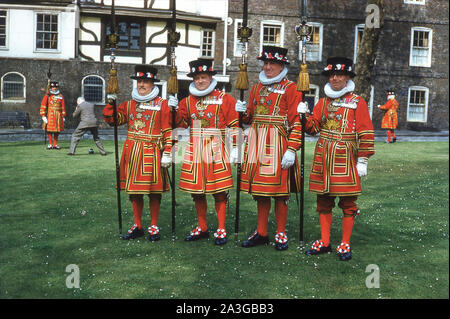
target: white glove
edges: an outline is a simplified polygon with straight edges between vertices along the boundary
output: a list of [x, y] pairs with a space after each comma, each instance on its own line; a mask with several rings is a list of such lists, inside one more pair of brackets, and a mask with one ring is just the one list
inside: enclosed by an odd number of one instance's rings
[[308, 113], [309, 111], [308, 104], [305, 102], [300, 102], [297, 107], [297, 112], [303, 114]]
[[47, 117], [43, 116], [42, 119], [45, 124], [49, 123], [48, 122]]
[[168, 101], [168, 105], [172, 108], [176, 110], [178, 109], [178, 100], [175, 96], [171, 95], [169, 95]]
[[368, 159], [363, 157], [359, 157], [361, 158], [358, 158], [356, 167], [357, 169], [358, 174], [361, 178], [361, 176], [365, 176], [367, 175], [367, 171]]
[[379, 109], [381, 105], [377, 105], [377, 106]]
[[291, 167], [294, 164], [296, 156], [294, 152], [290, 150], [287, 150], [284, 154], [282, 159], [281, 164], [282, 169], [287, 169]]
[[65, 122], [65, 118], [63, 118], [63, 122]]
[[169, 153], [164, 152], [161, 159], [161, 167], [166, 168], [170, 167], [172, 162], [171, 154]]
[[238, 159], [238, 149], [237, 147], [233, 147], [233, 148], [230, 153], [230, 161], [231, 163], [236, 164], [239, 162]]
[[247, 102], [243, 101], [237, 100], [235, 106], [236, 113], [237, 112], [241, 112], [245, 113], [247, 108]]
[[117, 95], [115, 94], [107, 94], [107, 100], [117, 100]]

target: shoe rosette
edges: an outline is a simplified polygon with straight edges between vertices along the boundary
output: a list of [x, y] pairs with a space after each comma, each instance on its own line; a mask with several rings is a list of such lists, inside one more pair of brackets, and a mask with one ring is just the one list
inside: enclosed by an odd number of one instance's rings
[[288, 238], [286, 234], [283, 232], [279, 232], [275, 235], [275, 239], [276, 243], [283, 244], [287, 243], [288, 242]]
[[138, 227], [138, 226], [139, 225], [135, 224], [128, 230], [128, 234], [130, 234], [134, 232]]
[[311, 248], [311, 249], [316, 251], [320, 251], [322, 247], [325, 247], [324, 242], [321, 240], [316, 240], [313, 244]]
[[339, 254], [346, 254], [351, 252], [351, 248], [349, 244], [347, 243], [342, 242], [336, 249]]
[[218, 230], [214, 233], [214, 237], [219, 239], [223, 239], [226, 238], [227, 234], [225, 230], [226, 229], [216, 229]]
[[193, 236], [199, 236], [202, 231], [200, 227], [197, 226], [197, 227], [190, 231], [190, 235]]
[[160, 231], [160, 228], [159, 227], [155, 225], [150, 225], [152, 226], [148, 227], [148, 232], [151, 236], [158, 235]]

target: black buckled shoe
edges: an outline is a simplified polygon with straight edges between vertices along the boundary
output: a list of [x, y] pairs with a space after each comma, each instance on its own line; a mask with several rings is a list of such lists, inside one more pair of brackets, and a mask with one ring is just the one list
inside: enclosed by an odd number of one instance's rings
[[225, 229], [216, 229], [218, 230], [214, 233], [215, 241], [215, 245], [222, 245], [226, 244], [227, 240], [226, 235], [227, 235]]
[[209, 230], [203, 231], [202, 231], [200, 227], [197, 227], [191, 231], [189, 235], [185, 238], [185, 241], [194, 241], [205, 238], [209, 238]]
[[148, 228], [149, 237], [149, 241], [154, 242], [160, 240], [159, 227], [155, 225], [153, 225]]
[[140, 237], [144, 236], [144, 232], [142, 228], [138, 228], [136, 224], [128, 231], [128, 233], [123, 236], [123, 239], [126, 240], [134, 239]]
[[281, 251], [288, 249], [288, 238], [286, 234], [282, 232], [280, 232], [276, 234], [275, 239], [275, 249]]
[[337, 248], [337, 253], [341, 261], [347, 261], [351, 259], [352, 257], [351, 252], [351, 248], [349, 244], [347, 243], [342, 242]]
[[310, 249], [306, 251], [306, 255], [317, 255], [325, 253], [331, 252], [331, 244], [327, 245], [329, 246], [324, 246], [324, 245], [323, 241], [319, 240], [316, 240], [313, 244], [311, 249]]
[[260, 245], [267, 245], [269, 242], [268, 236], [262, 236], [257, 233], [257, 231], [255, 231], [248, 239], [248, 240], [243, 242], [242, 245], [242, 247], [248, 248]]

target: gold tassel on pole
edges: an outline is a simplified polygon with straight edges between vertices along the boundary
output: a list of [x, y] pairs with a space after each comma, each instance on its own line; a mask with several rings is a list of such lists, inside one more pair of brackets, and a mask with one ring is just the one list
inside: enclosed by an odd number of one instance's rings
[[106, 90], [107, 94], [115, 94], [119, 93], [119, 89], [117, 77], [117, 70], [115, 69], [110, 69], [110, 77], [108, 83], [107, 89]]
[[170, 71], [170, 77], [169, 77], [167, 90], [168, 94], [172, 94], [174, 95], [178, 93], [178, 84], [177, 73], [177, 69], [176, 67], [172, 67]]
[[297, 91], [305, 92], [309, 92], [310, 88], [309, 87], [309, 76], [308, 72], [307, 65], [306, 63], [302, 63], [300, 66], [300, 70], [297, 83]]
[[249, 88], [249, 83], [247, 71], [247, 65], [245, 64], [240, 64], [239, 66], [240, 70], [239, 71], [238, 76], [235, 87], [236, 87], [236, 89], [244, 90], [248, 90]]

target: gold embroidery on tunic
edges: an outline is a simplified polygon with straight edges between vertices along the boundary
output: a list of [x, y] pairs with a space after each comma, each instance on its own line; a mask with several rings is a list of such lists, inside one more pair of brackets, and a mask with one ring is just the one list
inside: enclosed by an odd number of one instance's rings
[[257, 104], [256, 110], [256, 114], [261, 115], [268, 115], [269, 113], [269, 109], [267, 108], [263, 105], [259, 104], [258, 106]]

